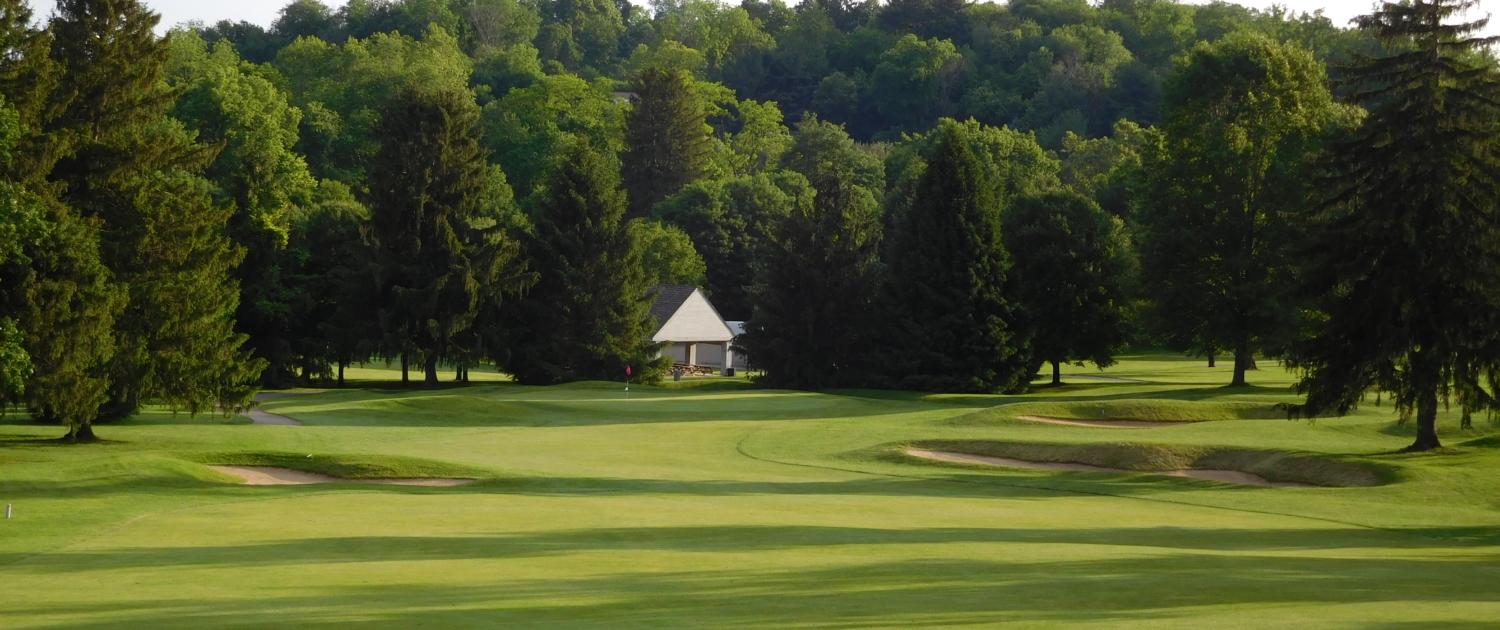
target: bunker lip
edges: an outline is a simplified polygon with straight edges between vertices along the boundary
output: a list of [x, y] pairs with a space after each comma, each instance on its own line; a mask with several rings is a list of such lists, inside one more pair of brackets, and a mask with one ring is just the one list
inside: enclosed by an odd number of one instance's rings
[[211, 469], [244, 479], [244, 485], [299, 485], [341, 482], [434, 487], [448, 487], [466, 484], [476, 480], [471, 478], [399, 478], [377, 479], [346, 479], [323, 474], [279, 467], [255, 466], [209, 465]]
[[1075, 426], [1116, 428], [1138, 428], [1176, 426], [1194, 424], [1200, 421], [1159, 421], [1137, 420], [1089, 420], [1073, 419], [1034, 415], [1017, 415], [1018, 420]]
[[912, 448], [904, 451], [910, 456], [937, 461], [991, 465], [1020, 468], [1050, 470], [1125, 473], [1139, 473], [1203, 479], [1237, 484], [1270, 487], [1299, 487], [1303, 488], [1320, 487], [1308, 484], [1269, 481], [1258, 475], [1239, 471], [1186, 469], [1162, 471], [1142, 471], [1110, 468], [1070, 462], [1033, 462], [1019, 459]]

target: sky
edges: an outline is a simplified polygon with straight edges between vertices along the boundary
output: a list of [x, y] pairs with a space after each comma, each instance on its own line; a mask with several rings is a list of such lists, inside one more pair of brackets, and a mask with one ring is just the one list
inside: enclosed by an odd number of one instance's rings
[[[278, 10], [290, 0], [145, 0], [145, 3], [163, 16], [162, 23], [163, 29], [184, 22], [197, 20], [210, 25], [220, 20], [245, 21], [267, 26], [276, 18]], [[1353, 16], [1369, 12], [1373, 0], [1277, 0], [1274, 4], [1282, 4], [1296, 11], [1313, 11], [1321, 8], [1336, 25], [1346, 25]], [[48, 0], [27, 0], [39, 17], [45, 17], [53, 4]], [[1500, 13], [1500, 0], [1481, 0], [1480, 12]], [[1260, 8], [1273, 4], [1270, 0], [1263, 2], [1249, 0], [1239, 4]], [[1500, 15], [1488, 29], [1490, 35], [1500, 34]], [[331, 6], [340, 6], [348, 0], [323, 0]], [[637, 4], [646, 4], [641, 0], [631, 0]], [[1477, 19], [1480, 15], [1470, 15], [1468, 19]]]

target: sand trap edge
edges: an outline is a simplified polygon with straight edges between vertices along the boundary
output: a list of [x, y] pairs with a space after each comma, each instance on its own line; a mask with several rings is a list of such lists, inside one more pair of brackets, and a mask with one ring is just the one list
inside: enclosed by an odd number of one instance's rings
[[341, 482], [434, 487], [449, 487], [467, 484], [477, 480], [469, 478], [415, 478], [393, 479], [346, 479], [323, 474], [278, 467], [259, 466], [207, 465], [213, 470], [244, 479], [244, 485], [300, 485]]
[[1194, 424], [1202, 421], [1159, 421], [1137, 420], [1085, 420], [1033, 415], [1017, 415], [1016, 419], [1035, 422], [1075, 426], [1114, 428], [1141, 428], [1175, 426]]
[[1136, 474], [1149, 474], [1203, 479], [1245, 485], [1268, 487], [1284, 487], [1315, 488], [1320, 486], [1287, 482], [1272, 482], [1258, 475], [1241, 471], [1188, 469], [1164, 471], [1141, 471], [1111, 468], [1068, 462], [1034, 462], [1010, 458], [910, 448], [904, 452], [909, 456], [936, 461], [989, 465], [1044, 470], [1101, 472]]

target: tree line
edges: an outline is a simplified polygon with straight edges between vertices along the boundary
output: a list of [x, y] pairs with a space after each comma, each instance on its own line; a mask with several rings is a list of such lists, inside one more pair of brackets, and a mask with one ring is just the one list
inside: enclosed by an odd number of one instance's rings
[[588, 2], [352, 2], [337, 12], [310, 0], [289, 4], [269, 30], [246, 24], [193, 25], [156, 36], [157, 18], [135, 0], [62, 0], [44, 25], [18, 0], [0, 0], [0, 226], [0, 397], [86, 441], [93, 427], [157, 403], [193, 413], [244, 408], [257, 387], [336, 380], [352, 362], [391, 361], [435, 385], [439, 369], [491, 363], [529, 384], [624, 377], [655, 381], [669, 365], [652, 341], [651, 285], [701, 284], [727, 319], [748, 320], [742, 344], [770, 387], [871, 387], [982, 393], [1023, 391], [1050, 365], [1053, 384], [1065, 363], [1108, 365], [1129, 342], [1233, 359], [1239, 386], [1259, 356], [1275, 355], [1300, 372], [1301, 415], [1347, 413], [1368, 391], [1388, 392], [1420, 428], [1415, 449], [1435, 448], [1437, 405], [1456, 401], [1468, 414], [1497, 408], [1494, 257], [1496, 76], [1479, 23], [1453, 23], [1472, 2], [1441, 0], [1388, 5], [1345, 30], [1318, 16], [1142, 1], [1015, 0], [1003, 5], [924, 2], [663, 3], [652, 10]]

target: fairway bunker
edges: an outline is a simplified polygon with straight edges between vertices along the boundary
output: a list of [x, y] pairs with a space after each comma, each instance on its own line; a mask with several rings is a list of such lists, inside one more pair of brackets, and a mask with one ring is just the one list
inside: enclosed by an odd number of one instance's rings
[[299, 485], [340, 482], [436, 487], [448, 487], [462, 485], [476, 481], [468, 478], [392, 478], [370, 479], [350, 479], [281, 467], [210, 465], [210, 469], [244, 479], [244, 485]]
[[1017, 419], [1026, 421], [1075, 426], [1114, 428], [1143, 428], [1173, 426], [1195, 424], [1195, 421], [1159, 421], [1137, 420], [1085, 420], [1033, 415], [1017, 415]]
[[1270, 487], [1318, 487], [1311, 484], [1284, 482], [1272, 482], [1258, 475], [1239, 471], [1186, 469], [1157, 471], [1136, 471], [1065, 462], [1032, 462], [1019, 459], [920, 449], [909, 449], [905, 452], [910, 456], [939, 461], [991, 465], [1019, 468], [1070, 471], [1125, 473], [1139, 473], [1201, 479], [1246, 485]]

